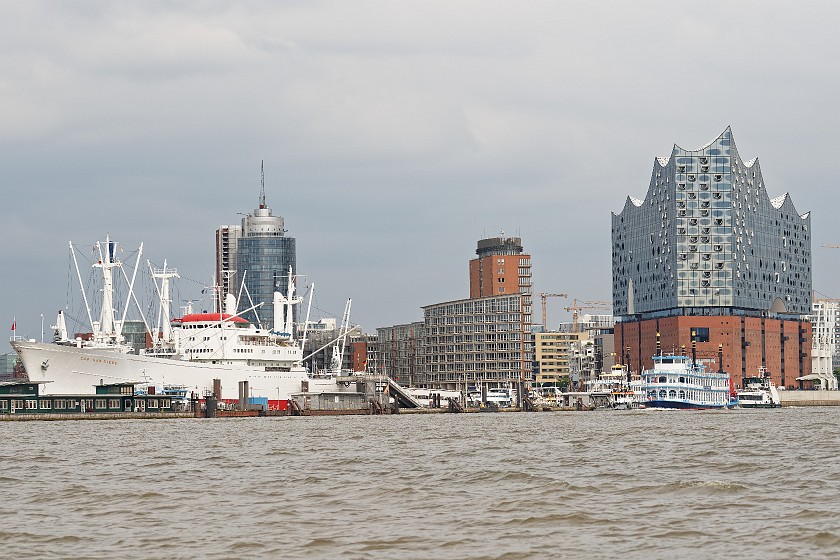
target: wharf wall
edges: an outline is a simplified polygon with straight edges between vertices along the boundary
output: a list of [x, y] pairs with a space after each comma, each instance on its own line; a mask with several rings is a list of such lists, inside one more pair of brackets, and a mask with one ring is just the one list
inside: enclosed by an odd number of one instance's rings
[[782, 407], [801, 406], [840, 406], [840, 391], [834, 390], [811, 390], [795, 391], [788, 390], [779, 392]]

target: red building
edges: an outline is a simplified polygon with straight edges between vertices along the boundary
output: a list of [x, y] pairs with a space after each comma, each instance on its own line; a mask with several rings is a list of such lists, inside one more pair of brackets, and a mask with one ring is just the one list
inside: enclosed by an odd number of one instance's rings
[[470, 299], [504, 294], [531, 293], [531, 255], [524, 254], [520, 237], [504, 237], [503, 231], [500, 237], [483, 239], [478, 241], [476, 253], [478, 257], [469, 261]]
[[717, 362], [719, 349], [723, 348], [723, 371], [729, 372], [737, 385], [741, 387], [744, 376], [755, 376], [760, 368], [765, 368], [771, 379], [778, 387], [799, 388], [801, 383], [795, 378], [811, 373], [811, 323], [801, 320], [788, 320], [730, 315], [726, 316], [678, 316], [617, 323], [615, 327], [615, 344], [617, 353], [622, 348], [622, 363], [629, 363], [631, 370], [638, 371], [639, 363], [645, 370], [653, 367], [652, 357], [657, 351], [655, 334], [659, 333], [662, 353], [687, 354], [691, 352], [692, 332], [696, 342], [698, 359], [711, 358]]

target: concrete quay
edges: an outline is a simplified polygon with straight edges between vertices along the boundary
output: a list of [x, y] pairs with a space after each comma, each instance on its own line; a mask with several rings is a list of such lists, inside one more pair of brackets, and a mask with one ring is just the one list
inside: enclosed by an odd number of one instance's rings
[[840, 391], [822, 390], [779, 390], [781, 407], [825, 406], [840, 406]]

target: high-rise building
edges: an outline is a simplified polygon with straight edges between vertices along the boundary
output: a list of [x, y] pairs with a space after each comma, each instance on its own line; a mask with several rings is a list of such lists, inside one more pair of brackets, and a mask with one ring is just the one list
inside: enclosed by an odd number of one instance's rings
[[828, 381], [834, 378], [834, 364], [837, 360], [839, 339], [838, 335], [838, 326], [840, 326], [840, 301], [833, 299], [813, 300], [813, 309], [810, 317], [812, 325], [813, 338], [812, 347], [812, 374], [822, 376]]
[[[274, 216], [266, 203], [264, 179], [262, 180], [258, 207], [251, 213], [244, 215], [240, 226], [223, 226], [217, 233], [217, 279], [224, 289], [225, 276], [229, 276], [226, 292], [239, 294], [238, 284], [244, 283], [245, 288], [240, 305], [241, 309], [260, 304], [256, 309], [242, 314], [247, 319], [261, 324], [266, 328], [273, 328], [273, 298], [275, 290], [286, 295], [290, 270], [293, 276], [296, 271], [296, 239], [285, 236], [284, 219], [280, 216]], [[220, 248], [219, 238], [227, 241], [227, 247], [222, 246], [227, 252], [227, 260]], [[231, 244], [235, 238], [236, 249], [234, 254]], [[219, 265], [220, 256], [222, 265], [227, 262], [228, 268]], [[235, 267], [231, 267], [235, 255]]]
[[699, 355], [713, 359], [723, 345], [723, 367], [738, 381], [764, 367], [778, 385], [796, 386], [798, 378], [810, 373], [811, 325], [804, 317], [811, 311], [811, 246], [809, 213], [799, 215], [788, 195], [769, 198], [758, 160], [742, 160], [728, 127], [718, 138], [696, 150], [687, 150], [675, 145], [669, 158], [656, 158], [648, 191], [644, 201], [629, 196], [621, 213], [612, 215], [613, 308], [616, 317], [615, 346], [631, 368], [651, 367], [658, 333], [663, 351], [678, 351], [696, 341]]
[[470, 298], [474, 298], [515, 293], [531, 294], [531, 256], [524, 253], [520, 237], [505, 237], [502, 231], [499, 237], [478, 240], [476, 253], [478, 257], [469, 261], [470, 293]]
[[216, 285], [220, 287], [222, 296], [229, 293], [237, 294], [238, 286], [236, 271], [237, 261], [237, 249], [238, 239], [241, 237], [242, 229], [241, 225], [222, 225], [216, 231], [216, 272], [215, 279]]

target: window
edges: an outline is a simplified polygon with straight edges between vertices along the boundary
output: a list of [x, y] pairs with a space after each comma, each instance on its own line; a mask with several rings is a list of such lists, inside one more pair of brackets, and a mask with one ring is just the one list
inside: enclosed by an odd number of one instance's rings
[[51, 400], [47, 399], [45, 399], [40, 401], [40, 409], [44, 410], [48, 410], [51, 409]]
[[699, 342], [709, 342], [709, 327], [696, 327], [691, 330], [692, 340]]
[[118, 399], [108, 399], [108, 408], [111, 409], [119, 409], [120, 407], [120, 400]]
[[27, 399], [26, 402], [26, 409], [37, 409], [38, 402], [34, 399]]
[[8, 410], [8, 400], [0, 400], [0, 410]]
[[106, 399], [95, 399], [95, 408], [98, 409], [105, 409], [106, 407]]

